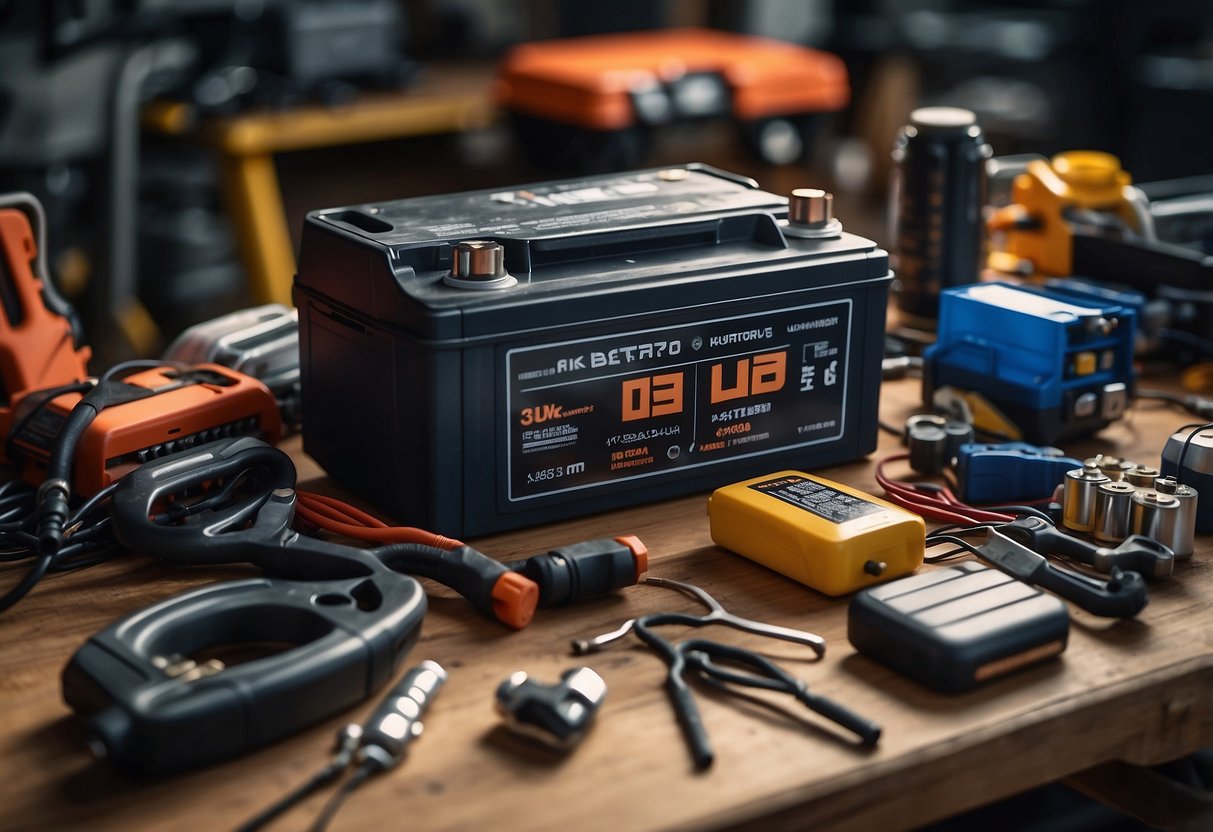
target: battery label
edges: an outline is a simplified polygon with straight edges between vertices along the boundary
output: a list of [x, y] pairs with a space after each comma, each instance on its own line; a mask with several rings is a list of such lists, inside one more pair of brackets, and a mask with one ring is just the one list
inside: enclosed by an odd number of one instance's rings
[[507, 379], [508, 499], [515, 502], [789, 450], [840, 439], [845, 429], [852, 300], [846, 299], [682, 325], [510, 349], [504, 355]]
[[749, 485], [748, 487], [801, 509], [834, 523], [839, 524], [861, 517], [884, 511], [883, 507], [809, 479], [793, 476], [785, 476]]

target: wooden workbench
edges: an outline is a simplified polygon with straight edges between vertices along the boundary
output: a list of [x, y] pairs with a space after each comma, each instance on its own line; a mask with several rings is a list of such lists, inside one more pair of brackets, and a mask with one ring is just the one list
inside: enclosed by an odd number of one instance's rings
[[[696, 774], [662, 687], [665, 665], [631, 640], [585, 660], [569, 656], [569, 639], [599, 634], [640, 613], [674, 609], [699, 611], [695, 602], [667, 589], [643, 585], [571, 610], [541, 611], [527, 629], [514, 633], [475, 614], [461, 598], [435, 586], [420, 642], [407, 662], [435, 659], [449, 669], [450, 679], [426, 718], [426, 730], [403, 765], [355, 793], [336, 817], [333, 829], [488, 830], [623, 830], [741, 826], [796, 829], [889, 830], [912, 827], [1114, 760], [1153, 765], [1213, 743], [1213, 538], [1198, 538], [1197, 553], [1168, 580], [1151, 586], [1151, 602], [1136, 620], [1108, 622], [1074, 610], [1070, 644], [1061, 658], [957, 697], [933, 694], [856, 654], [845, 638], [846, 599], [831, 600], [711, 544], [703, 494], [474, 541], [485, 551], [507, 560], [575, 540], [622, 533], [637, 533], [651, 549], [651, 574], [697, 583], [737, 614], [818, 632], [830, 647], [820, 663], [793, 646], [770, 642], [771, 655], [822, 693], [883, 724], [884, 736], [875, 751], [858, 747], [822, 720], [779, 699], [776, 709], [696, 688], [717, 759], [712, 770]], [[142, 782], [93, 761], [60, 694], [59, 672], [85, 637], [121, 615], [186, 588], [239, 573], [239, 569], [174, 570], [135, 556], [74, 574], [49, 577], [0, 621], [0, 782], [5, 793], [0, 828], [231, 829], [326, 763], [336, 728], [368, 715], [372, 702], [247, 757], [169, 779]], [[610, 688], [597, 725], [581, 747], [565, 758], [550, 756], [503, 733], [491, 704], [497, 684], [517, 669], [551, 682], [566, 668], [585, 663], [598, 670]], [[1144, 405], [1095, 439], [1066, 448], [1077, 455], [1103, 450], [1154, 464], [1166, 435], [1190, 419], [1176, 410]], [[886, 384], [880, 416], [896, 424], [917, 405], [917, 381]], [[818, 472], [877, 493], [870, 459]], [[328, 793], [307, 800], [271, 828], [306, 829]], [[301, 455], [297, 438], [285, 446], [300, 460], [302, 482], [323, 488], [318, 469]], [[720, 629], [710, 636], [761, 647], [763, 641]], [[883, 434], [877, 458], [894, 450], [896, 440]]]

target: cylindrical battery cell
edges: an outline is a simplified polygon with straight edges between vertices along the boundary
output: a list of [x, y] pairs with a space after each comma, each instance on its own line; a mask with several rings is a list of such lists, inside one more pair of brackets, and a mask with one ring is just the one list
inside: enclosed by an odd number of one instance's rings
[[947, 465], [947, 435], [944, 429], [932, 424], [918, 424], [911, 427], [908, 432], [909, 462], [911, 468], [919, 473], [940, 474]]
[[1132, 499], [1130, 528], [1132, 533], [1144, 535], [1170, 548], [1177, 557], [1188, 557], [1192, 555], [1190, 529], [1187, 535], [1187, 548], [1182, 556], [1179, 550], [1185, 548], [1184, 531], [1179, 525], [1180, 515], [1180, 501], [1175, 496], [1150, 489], [1137, 490]]
[[1137, 488], [1152, 489], [1155, 481], [1160, 474], [1159, 469], [1145, 464], [1138, 464], [1125, 473], [1125, 480]]
[[1094, 530], [1095, 514], [1096, 492], [1100, 485], [1109, 482], [1109, 478], [1095, 467], [1085, 466], [1066, 472], [1062, 493], [1063, 515], [1063, 526], [1074, 531], [1089, 532]]
[[904, 322], [909, 326], [933, 330], [938, 316], [940, 290], [977, 281], [982, 268], [985, 234], [982, 211], [986, 198], [987, 181], [985, 164], [992, 154], [972, 111], [951, 107], [923, 107], [914, 110], [895, 142], [892, 154], [896, 164], [892, 193], [892, 210], [895, 270], [901, 284], [897, 302]]
[[1084, 465], [1096, 467], [1113, 481], [1121, 481], [1125, 479], [1128, 473], [1136, 467], [1136, 463], [1113, 456], [1100, 454], [1084, 461]]
[[1129, 535], [1132, 498], [1137, 491], [1130, 483], [1113, 481], [1099, 485], [1096, 492], [1094, 526], [1093, 533], [1097, 540], [1108, 543], [1119, 543]]
[[1179, 506], [1175, 521], [1174, 535], [1171, 542], [1162, 541], [1172, 549], [1177, 559], [1189, 558], [1194, 550], [1194, 540], [1196, 523], [1198, 495], [1196, 490], [1189, 486], [1178, 483], [1174, 477], [1160, 477], [1155, 482], [1154, 489], [1158, 492], [1176, 497], [1179, 502]]

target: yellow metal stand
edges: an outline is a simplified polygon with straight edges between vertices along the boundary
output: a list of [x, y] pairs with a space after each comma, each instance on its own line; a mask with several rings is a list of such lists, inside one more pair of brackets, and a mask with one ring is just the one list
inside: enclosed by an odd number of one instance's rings
[[144, 113], [144, 125], [160, 133], [193, 136], [219, 153], [222, 195], [235, 226], [254, 304], [291, 302], [291, 289], [296, 263], [273, 157], [278, 153], [466, 130], [489, 125], [493, 118], [489, 72], [482, 70], [435, 70], [432, 78], [402, 92], [368, 94], [347, 105], [336, 107], [309, 106], [282, 112], [258, 112], [204, 122], [195, 127], [193, 116], [176, 103], [156, 103]]

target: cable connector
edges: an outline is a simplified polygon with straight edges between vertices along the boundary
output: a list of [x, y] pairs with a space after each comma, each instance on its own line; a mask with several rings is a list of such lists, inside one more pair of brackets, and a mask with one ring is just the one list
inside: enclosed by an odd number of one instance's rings
[[403, 760], [407, 747], [423, 730], [421, 718], [433, 698], [445, 683], [448, 673], [436, 662], [427, 660], [407, 672], [398, 685], [389, 692], [373, 715], [364, 723], [357, 756], [360, 763], [372, 765], [381, 770], [393, 767]]
[[64, 524], [70, 512], [69, 499], [71, 485], [63, 478], [53, 478], [43, 482], [37, 492], [38, 542], [40, 552], [45, 555], [54, 554], [59, 548], [62, 541]]
[[526, 576], [540, 587], [539, 606], [543, 608], [568, 605], [637, 583], [648, 567], [648, 552], [644, 544], [634, 534], [613, 538], [601, 538], [556, 548], [547, 553], [507, 564], [510, 569]]

